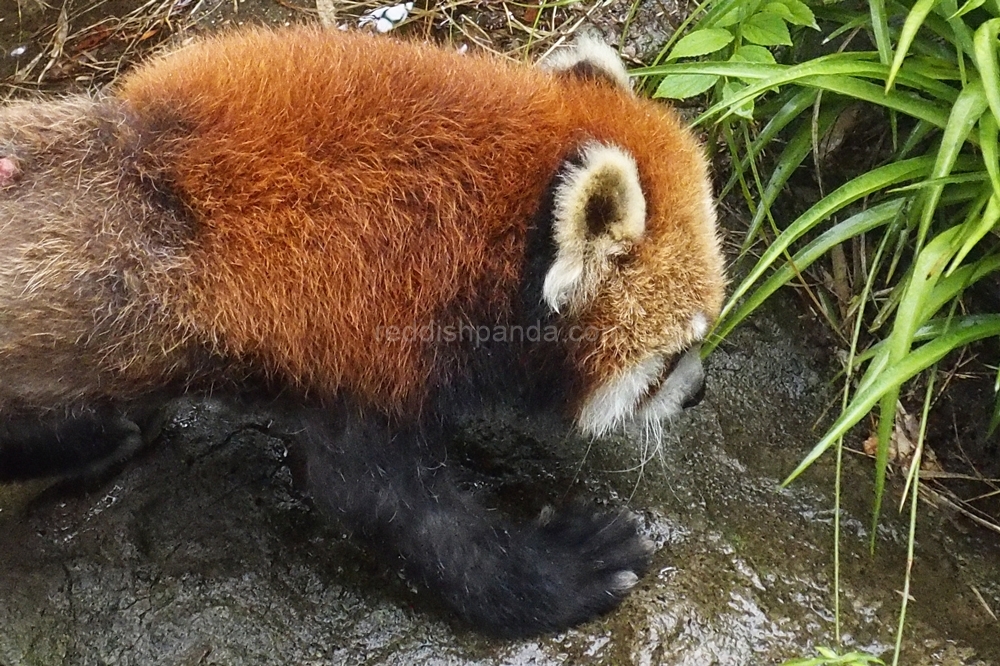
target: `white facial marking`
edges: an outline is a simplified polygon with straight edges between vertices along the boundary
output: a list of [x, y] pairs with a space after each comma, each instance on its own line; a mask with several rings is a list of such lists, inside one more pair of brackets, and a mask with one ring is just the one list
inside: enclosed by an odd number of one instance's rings
[[578, 418], [578, 425], [583, 432], [590, 435], [602, 435], [622, 425], [632, 416], [639, 401], [649, 387], [660, 374], [664, 366], [665, 358], [657, 354], [638, 364], [621, 376], [601, 386], [586, 400]]
[[543, 286], [543, 299], [555, 313], [559, 313], [562, 306], [574, 299], [574, 291], [582, 282], [584, 266], [579, 257], [571, 256], [558, 257], [552, 267], [546, 275]]
[[704, 313], [697, 313], [691, 320], [690, 326], [694, 340], [703, 340], [709, 329], [709, 323], [707, 318]]
[[[674, 417], [681, 412], [685, 403], [698, 393], [704, 381], [704, 372], [701, 363], [699, 349], [695, 347], [684, 353], [674, 368], [658, 387], [652, 385], [659, 380], [667, 359], [664, 355], [653, 356], [632, 367], [629, 371], [597, 388], [586, 400], [577, 420], [577, 425], [583, 433], [593, 436], [599, 436], [632, 423], [655, 423]], [[656, 391], [652, 396], [648, 395], [651, 389]]]

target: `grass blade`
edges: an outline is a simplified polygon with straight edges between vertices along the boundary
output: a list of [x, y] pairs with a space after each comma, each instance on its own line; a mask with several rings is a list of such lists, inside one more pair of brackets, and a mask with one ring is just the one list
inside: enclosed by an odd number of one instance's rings
[[1000, 33], [1000, 17], [984, 22], [976, 31], [974, 37], [974, 57], [994, 118], [1000, 123], [1000, 66], [998, 66], [997, 41]]
[[901, 30], [895, 53], [885, 85], [885, 92], [892, 90], [895, 80], [906, 56], [919, 30], [927, 16], [933, 8], [937, 0], [918, 0], [914, 4], [905, 21]]
[[933, 164], [933, 157], [919, 157], [894, 163], [877, 168], [850, 181], [819, 201], [792, 223], [764, 253], [758, 262], [732, 295], [720, 318], [724, 318], [739, 299], [743, 297], [757, 281], [770, 267], [778, 257], [782, 255], [792, 243], [834, 213], [849, 204], [872, 193], [902, 182], [927, 176]]
[[787, 262], [779, 268], [744, 301], [740, 304], [739, 308], [724, 320], [703, 347], [705, 353], [709, 352], [742, 321], [754, 311], [771, 295], [835, 246], [849, 240], [853, 237], [884, 225], [896, 218], [903, 211], [904, 199], [897, 199], [876, 206], [854, 215], [829, 229], [804, 247]]
[[882, 64], [889, 65], [893, 58], [892, 47], [885, 4], [885, 0], [870, 0], [870, 11], [872, 27], [880, 60]]
[[[935, 180], [945, 178], [951, 173], [959, 154], [966, 142], [971, 137], [974, 127], [987, 108], [987, 101], [983, 86], [977, 82], [970, 82], [961, 92], [953, 107], [943, 134], [931, 178]], [[918, 250], [922, 247], [944, 188], [944, 183], [936, 183], [926, 190], [921, 199], [921, 217], [918, 229], [917, 246]]]
[[817, 91], [810, 89], [804, 89], [793, 95], [778, 111], [773, 114], [768, 122], [758, 134], [756, 138], [739, 164], [733, 168], [734, 173], [718, 195], [720, 200], [725, 198], [739, 180], [739, 173], [745, 172], [750, 160], [756, 159], [761, 153], [777, 136], [780, 131], [798, 117], [815, 102]]
[[851, 403], [824, 436], [781, 485], [786, 486], [793, 481], [853, 426], [859, 422], [890, 388], [897, 387], [938, 361], [954, 349], [988, 337], [1000, 335], [1000, 315], [985, 315], [974, 318], [955, 318], [952, 323], [952, 329], [949, 333], [923, 345], [906, 356], [900, 361], [887, 367], [874, 382], [856, 394]]
[[992, 113], [988, 114], [984, 113], [980, 120], [980, 131], [981, 147], [983, 155], [983, 161], [993, 187], [994, 195], [1000, 197], [1000, 135], [998, 135], [998, 120]]

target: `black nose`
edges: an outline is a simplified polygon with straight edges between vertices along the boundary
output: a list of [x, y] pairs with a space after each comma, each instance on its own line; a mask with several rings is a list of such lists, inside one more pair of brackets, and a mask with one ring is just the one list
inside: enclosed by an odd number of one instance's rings
[[687, 409], [698, 405], [703, 399], [705, 395], [705, 385], [703, 381], [697, 391], [692, 395], [682, 404], [682, 408]]

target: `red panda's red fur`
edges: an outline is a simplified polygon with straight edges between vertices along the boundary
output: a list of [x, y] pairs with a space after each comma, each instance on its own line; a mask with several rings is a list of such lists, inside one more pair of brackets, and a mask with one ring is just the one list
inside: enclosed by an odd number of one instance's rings
[[[612, 143], [628, 150], [640, 167], [648, 200], [649, 242], [604, 303], [587, 314], [587, 324], [623, 332], [610, 347], [581, 348], [578, 360], [590, 385], [639, 360], [651, 345], [684, 348], [681, 319], [700, 309], [716, 312], [722, 292], [714, 231], [705, 221], [705, 166], [699, 148], [672, 112], [589, 78], [564, 77], [475, 55], [462, 55], [426, 45], [302, 28], [278, 33], [260, 29], [197, 42], [128, 75], [117, 90], [137, 126], [173, 126], [150, 168], [182, 194], [197, 223], [197, 243], [191, 247], [190, 271], [164, 302], [196, 337], [217, 343], [221, 353], [251, 360], [316, 392], [344, 391], [391, 410], [419, 404], [432, 379], [434, 360], [419, 339], [399, 342], [381, 353], [373, 336], [391, 326], [434, 321], [449, 303], [502, 321], [511, 304], [524, 261], [526, 228], [552, 174], [575, 147], [588, 140]], [[647, 332], [675, 331], [671, 340], [649, 337]]]

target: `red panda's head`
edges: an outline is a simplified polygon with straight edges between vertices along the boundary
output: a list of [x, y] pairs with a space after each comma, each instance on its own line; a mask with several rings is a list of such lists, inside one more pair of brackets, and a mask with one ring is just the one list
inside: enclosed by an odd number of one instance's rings
[[[621, 107], [585, 118], [590, 134], [564, 164], [556, 180], [552, 212], [553, 260], [544, 277], [542, 296], [546, 306], [572, 328], [572, 364], [582, 377], [575, 418], [582, 432], [598, 435], [632, 422], [649, 423], [671, 417], [697, 398], [704, 382], [698, 346], [718, 314], [723, 298], [724, 274], [707, 165], [700, 146], [671, 111], [632, 95], [626, 73], [615, 53], [601, 42], [585, 39], [543, 64], [581, 85], [605, 85], [608, 94], [601, 104]], [[620, 121], [614, 126], [601, 124], [609, 116]]]

